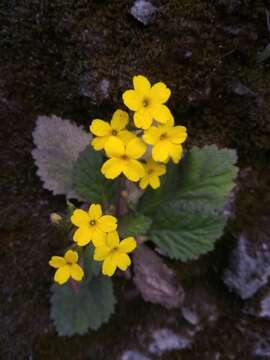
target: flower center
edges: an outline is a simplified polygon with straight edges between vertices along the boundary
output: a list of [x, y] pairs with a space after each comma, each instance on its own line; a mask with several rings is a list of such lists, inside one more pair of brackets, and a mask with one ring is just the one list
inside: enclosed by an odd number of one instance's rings
[[122, 157], [123, 160], [128, 160], [128, 157], [125, 153]]
[[149, 169], [148, 172], [149, 175], [153, 173], [155, 171], [153, 169]]
[[117, 131], [116, 130], [112, 130], [112, 135], [115, 136], [117, 135]]
[[96, 222], [95, 220], [91, 220], [90, 223], [91, 226], [93, 226], [97, 223]]
[[150, 102], [149, 98], [145, 97], [143, 100], [143, 107], [148, 107], [150, 103]]
[[160, 140], [164, 140], [167, 139], [167, 135], [168, 134], [164, 133], [160, 136]]

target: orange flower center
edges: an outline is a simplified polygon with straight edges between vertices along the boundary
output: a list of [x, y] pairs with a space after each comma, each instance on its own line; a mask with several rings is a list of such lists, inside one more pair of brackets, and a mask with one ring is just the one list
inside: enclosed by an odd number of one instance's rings
[[168, 137], [166, 133], [164, 133], [160, 136], [160, 140], [164, 140], [168, 138], [166, 137]]
[[117, 131], [116, 130], [112, 130], [112, 135], [115, 136], [117, 135]]
[[91, 226], [93, 226], [97, 223], [96, 222], [95, 220], [91, 220], [90, 223]]
[[145, 97], [144, 99], [143, 97], [143, 107], [148, 107], [150, 105], [150, 101], [149, 98]]

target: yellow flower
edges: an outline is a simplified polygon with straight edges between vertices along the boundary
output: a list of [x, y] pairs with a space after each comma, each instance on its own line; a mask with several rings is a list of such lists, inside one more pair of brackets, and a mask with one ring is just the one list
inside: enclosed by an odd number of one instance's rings
[[120, 241], [118, 233], [116, 232], [109, 233], [106, 237], [104, 244], [101, 246], [96, 248], [94, 254], [94, 260], [99, 261], [103, 261], [102, 269], [102, 273], [105, 275], [111, 276], [116, 272], [117, 267], [123, 271], [127, 270], [128, 266], [130, 266], [131, 262], [130, 257], [126, 254], [131, 252], [135, 249], [137, 245], [135, 239], [132, 237], [128, 237]]
[[155, 162], [151, 157], [146, 164], [144, 164], [145, 171], [145, 175], [144, 176], [140, 181], [139, 185], [141, 189], [145, 189], [149, 184], [153, 189], [157, 189], [160, 185], [160, 181], [159, 176], [164, 175], [166, 172], [166, 166], [162, 164]]
[[174, 163], [178, 163], [182, 156], [182, 148], [181, 144], [186, 140], [187, 136], [186, 128], [183, 126], [178, 126], [162, 125], [157, 127], [152, 127], [144, 132], [143, 138], [146, 143], [153, 146], [152, 151], [152, 156], [155, 161], [167, 162], [171, 158]]
[[77, 281], [81, 281], [84, 276], [84, 272], [82, 268], [77, 264], [78, 260], [78, 253], [75, 251], [69, 250], [65, 253], [64, 257], [57, 256], [53, 256], [49, 262], [49, 265], [57, 269], [54, 276], [54, 281], [59, 284], [61, 285], [65, 283], [69, 280], [70, 277], [75, 280]]
[[90, 127], [90, 131], [97, 137], [92, 140], [91, 144], [95, 150], [102, 150], [105, 144], [112, 135], [118, 137], [124, 141], [128, 141], [135, 137], [135, 135], [129, 131], [125, 129], [128, 123], [128, 113], [124, 111], [120, 110], [116, 110], [114, 113], [110, 125], [108, 122], [98, 119], [94, 119]]
[[86, 246], [91, 240], [96, 247], [103, 242], [107, 232], [111, 232], [116, 230], [117, 226], [117, 220], [114, 216], [108, 215], [102, 216], [102, 207], [98, 204], [92, 204], [87, 212], [80, 209], [76, 209], [71, 217], [71, 222], [79, 228], [75, 232], [73, 236], [74, 241], [80, 246]]
[[141, 75], [133, 77], [134, 90], [128, 90], [124, 92], [123, 97], [123, 102], [130, 110], [135, 111], [134, 118], [134, 123], [137, 128], [148, 129], [151, 125], [154, 119], [158, 122], [165, 124], [172, 116], [170, 111], [167, 106], [164, 105], [170, 97], [171, 91], [164, 83], [160, 82], [157, 83], [152, 86], [147, 78]]
[[144, 176], [145, 171], [143, 166], [138, 160], [145, 152], [147, 147], [142, 140], [136, 137], [127, 143], [127, 144], [115, 137], [111, 137], [105, 145], [105, 150], [106, 154], [110, 159], [105, 162], [102, 167], [101, 171], [104, 176], [109, 179], [114, 179], [122, 173], [131, 181], [137, 181]]

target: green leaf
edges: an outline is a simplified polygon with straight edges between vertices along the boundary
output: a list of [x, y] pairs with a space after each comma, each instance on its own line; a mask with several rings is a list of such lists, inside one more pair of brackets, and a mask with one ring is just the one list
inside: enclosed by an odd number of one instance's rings
[[214, 213], [203, 213], [185, 210], [181, 210], [172, 206], [168, 206], [159, 210], [155, 217], [150, 234], [151, 240], [168, 254], [172, 258], [178, 259], [185, 261], [198, 258], [200, 255], [212, 250], [215, 242], [222, 234], [226, 222], [225, 218]]
[[234, 165], [237, 159], [235, 151], [228, 149], [219, 149], [214, 145], [201, 148], [195, 147], [189, 151], [185, 159], [183, 159], [180, 166], [172, 165], [168, 167], [167, 174], [161, 178], [162, 182], [160, 188], [156, 190], [147, 190], [140, 203], [140, 210], [146, 214], [154, 214], [158, 208], [163, 207], [170, 203], [178, 204], [181, 208], [205, 211], [213, 211], [224, 207], [229, 193], [232, 189], [234, 185], [234, 179], [237, 173], [237, 167]]
[[75, 192], [81, 196], [85, 201], [95, 201], [101, 203], [105, 206], [107, 206], [114, 201], [116, 193], [117, 180], [111, 181], [106, 179], [100, 170], [103, 162], [103, 158], [101, 153], [95, 151], [89, 146], [80, 154], [78, 159], [74, 166], [73, 173], [73, 181]]
[[92, 277], [100, 274], [101, 266], [102, 263], [94, 260], [93, 257], [94, 251], [94, 247], [91, 243], [83, 249], [83, 256], [84, 268], [86, 279], [91, 281]]
[[137, 236], [146, 234], [150, 227], [152, 222], [151, 218], [148, 217], [141, 214], [136, 214], [138, 215], [132, 215], [126, 216], [120, 219], [119, 218], [118, 230], [122, 238], [129, 236]]
[[68, 120], [64, 120], [54, 115], [50, 117], [44, 116], [39, 116], [36, 123], [36, 127], [33, 133], [33, 140], [36, 147], [32, 152], [37, 168], [37, 173], [43, 182], [43, 187], [51, 191], [56, 195], [63, 194], [67, 196], [67, 198], [78, 198], [72, 186], [72, 169], [80, 153], [87, 145], [89, 146], [90, 135], [80, 127], [79, 127]]
[[60, 336], [70, 336], [76, 334], [82, 335], [86, 333], [89, 329], [96, 330], [104, 323], [108, 321], [111, 315], [114, 311], [115, 299], [113, 294], [112, 279], [102, 276], [91, 278], [93, 279], [89, 282], [84, 281], [78, 285], [79, 292], [75, 292], [69, 284], [61, 285], [52, 285], [51, 310], [50, 314], [57, 331]]

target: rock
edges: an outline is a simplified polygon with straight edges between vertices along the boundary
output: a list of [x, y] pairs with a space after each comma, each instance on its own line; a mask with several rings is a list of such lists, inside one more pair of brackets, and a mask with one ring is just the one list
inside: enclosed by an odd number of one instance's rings
[[231, 290], [235, 292], [243, 299], [247, 299], [251, 297], [260, 289], [267, 284], [268, 278], [270, 274], [270, 250], [269, 237], [267, 225], [269, 219], [265, 219], [261, 224], [256, 224], [257, 229], [253, 229], [253, 233], [248, 233], [242, 232], [238, 240], [237, 245], [232, 254], [228, 267], [224, 273], [224, 282]]
[[140, 245], [133, 255], [134, 267], [134, 281], [141, 294], [145, 301], [148, 301], [162, 305], [168, 308], [180, 308], [184, 298], [184, 292], [181, 286], [176, 279], [174, 272], [165, 264], [157, 254], [145, 245]]
[[164, 328], [164, 329], [157, 330], [153, 332], [152, 336], [153, 340], [150, 344], [148, 350], [149, 348], [149, 352], [158, 356], [162, 355], [165, 352], [176, 350], [186, 349], [191, 347], [192, 339], [192, 333], [188, 334], [189, 333], [177, 334], [172, 331], [172, 330]]
[[242, 96], [246, 96], [255, 97], [256, 95], [255, 93], [239, 81], [238, 80], [234, 80], [231, 86], [232, 87], [232, 91], [237, 95]]
[[86, 73], [80, 78], [79, 89], [80, 95], [90, 98], [92, 103], [96, 105], [100, 105], [103, 101], [109, 97], [109, 92], [110, 84], [109, 80], [105, 78], [101, 79], [97, 79], [99, 78], [94, 74], [90, 73]]
[[150, 24], [152, 22], [157, 9], [151, 2], [143, 0], [137, 0], [135, 2], [130, 10], [130, 14], [136, 19], [140, 22], [146, 25]]
[[126, 351], [121, 355], [120, 360], [151, 360], [149, 359], [151, 358], [147, 357], [141, 353], [136, 351]]

